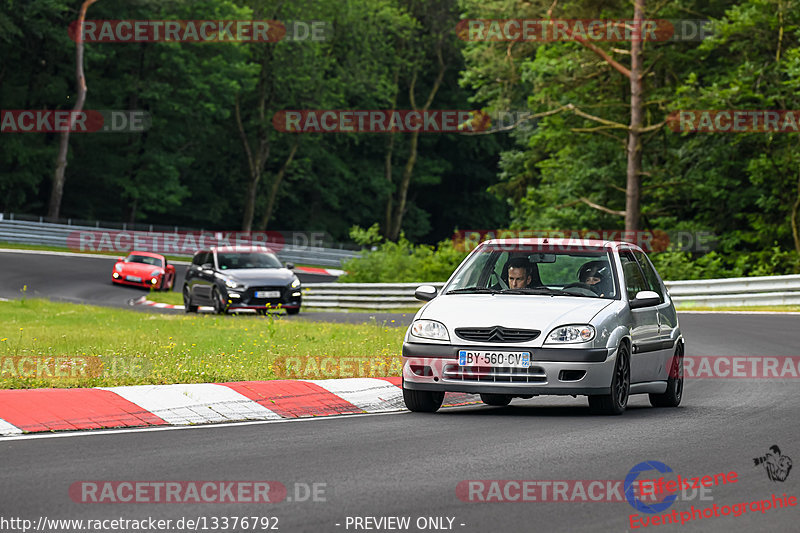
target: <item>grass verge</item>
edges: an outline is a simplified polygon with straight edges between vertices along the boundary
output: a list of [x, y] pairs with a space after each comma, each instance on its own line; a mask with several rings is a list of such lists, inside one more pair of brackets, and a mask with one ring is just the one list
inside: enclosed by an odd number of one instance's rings
[[[0, 388], [84, 387], [150, 384], [195, 383], [277, 379], [272, 364], [285, 357], [378, 358], [399, 357], [404, 329], [386, 327], [376, 323], [355, 325], [347, 324], [311, 322], [281, 316], [179, 315], [152, 314], [35, 299], [20, 299], [0, 303]], [[74, 369], [82, 361], [84, 372]]]

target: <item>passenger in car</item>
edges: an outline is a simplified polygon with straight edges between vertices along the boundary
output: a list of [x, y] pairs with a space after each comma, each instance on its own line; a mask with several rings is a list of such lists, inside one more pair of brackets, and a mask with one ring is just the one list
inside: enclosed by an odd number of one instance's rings
[[608, 264], [602, 261], [592, 261], [582, 265], [578, 272], [578, 277], [580, 282], [588, 285], [602, 297], [609, 291], [608, 283], [610, 280]]

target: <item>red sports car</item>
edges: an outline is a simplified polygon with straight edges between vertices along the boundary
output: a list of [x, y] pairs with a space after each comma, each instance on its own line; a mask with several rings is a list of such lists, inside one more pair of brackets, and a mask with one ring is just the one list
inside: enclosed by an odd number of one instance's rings
[[125, 258], [118, 258], [112, 273], [112, 282], [116, 283], [163, 290], [172, 290], [174, 284], [175, 274], [175, 267], [169, 264], [164, 256], [148, 252], [133, 251]]

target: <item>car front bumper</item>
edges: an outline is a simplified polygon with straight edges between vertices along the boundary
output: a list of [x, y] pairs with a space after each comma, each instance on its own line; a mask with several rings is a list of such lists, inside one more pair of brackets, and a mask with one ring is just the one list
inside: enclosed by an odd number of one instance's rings
[[[616, 350], [576, 348], [531, 348], [502, 346], [470, 346], [403, 343], [403, 380], [405, 388], [415, 390], [522, 395], [592, 395], [609, 393], [616, 359]], [[531, 362], [529, 368], [458, 367], [458, 351], [464, 350], [531, 351]]]

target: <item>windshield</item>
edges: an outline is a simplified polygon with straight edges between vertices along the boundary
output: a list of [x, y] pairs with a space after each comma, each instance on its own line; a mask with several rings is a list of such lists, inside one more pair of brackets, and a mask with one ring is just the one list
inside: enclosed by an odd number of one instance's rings
[[233, 269], [250, 269], [273, 268], [281, 268], [282, 266], [277, 257], [273, 254], [260, 252], [249, 252], [245, 253], [239, 252], [229, 252], [227, 253], [218, 253], [218, 261], [220, 270]]
[[126, 263], [138, 263], [151, 265], [161, 267], [163, 267], [163, 263], [161, 259], [155, 257], [140, 255], [129, 255], [125, 260]]
[[494, 249], [487, 247], [473, 254], [458, 272], [456, 276], [444, 290], [446, 294], [468, 293], [569, 296], [616, 299], [618, 290], [608, 251], [603, 250], [552, 250], [530, 251]]

